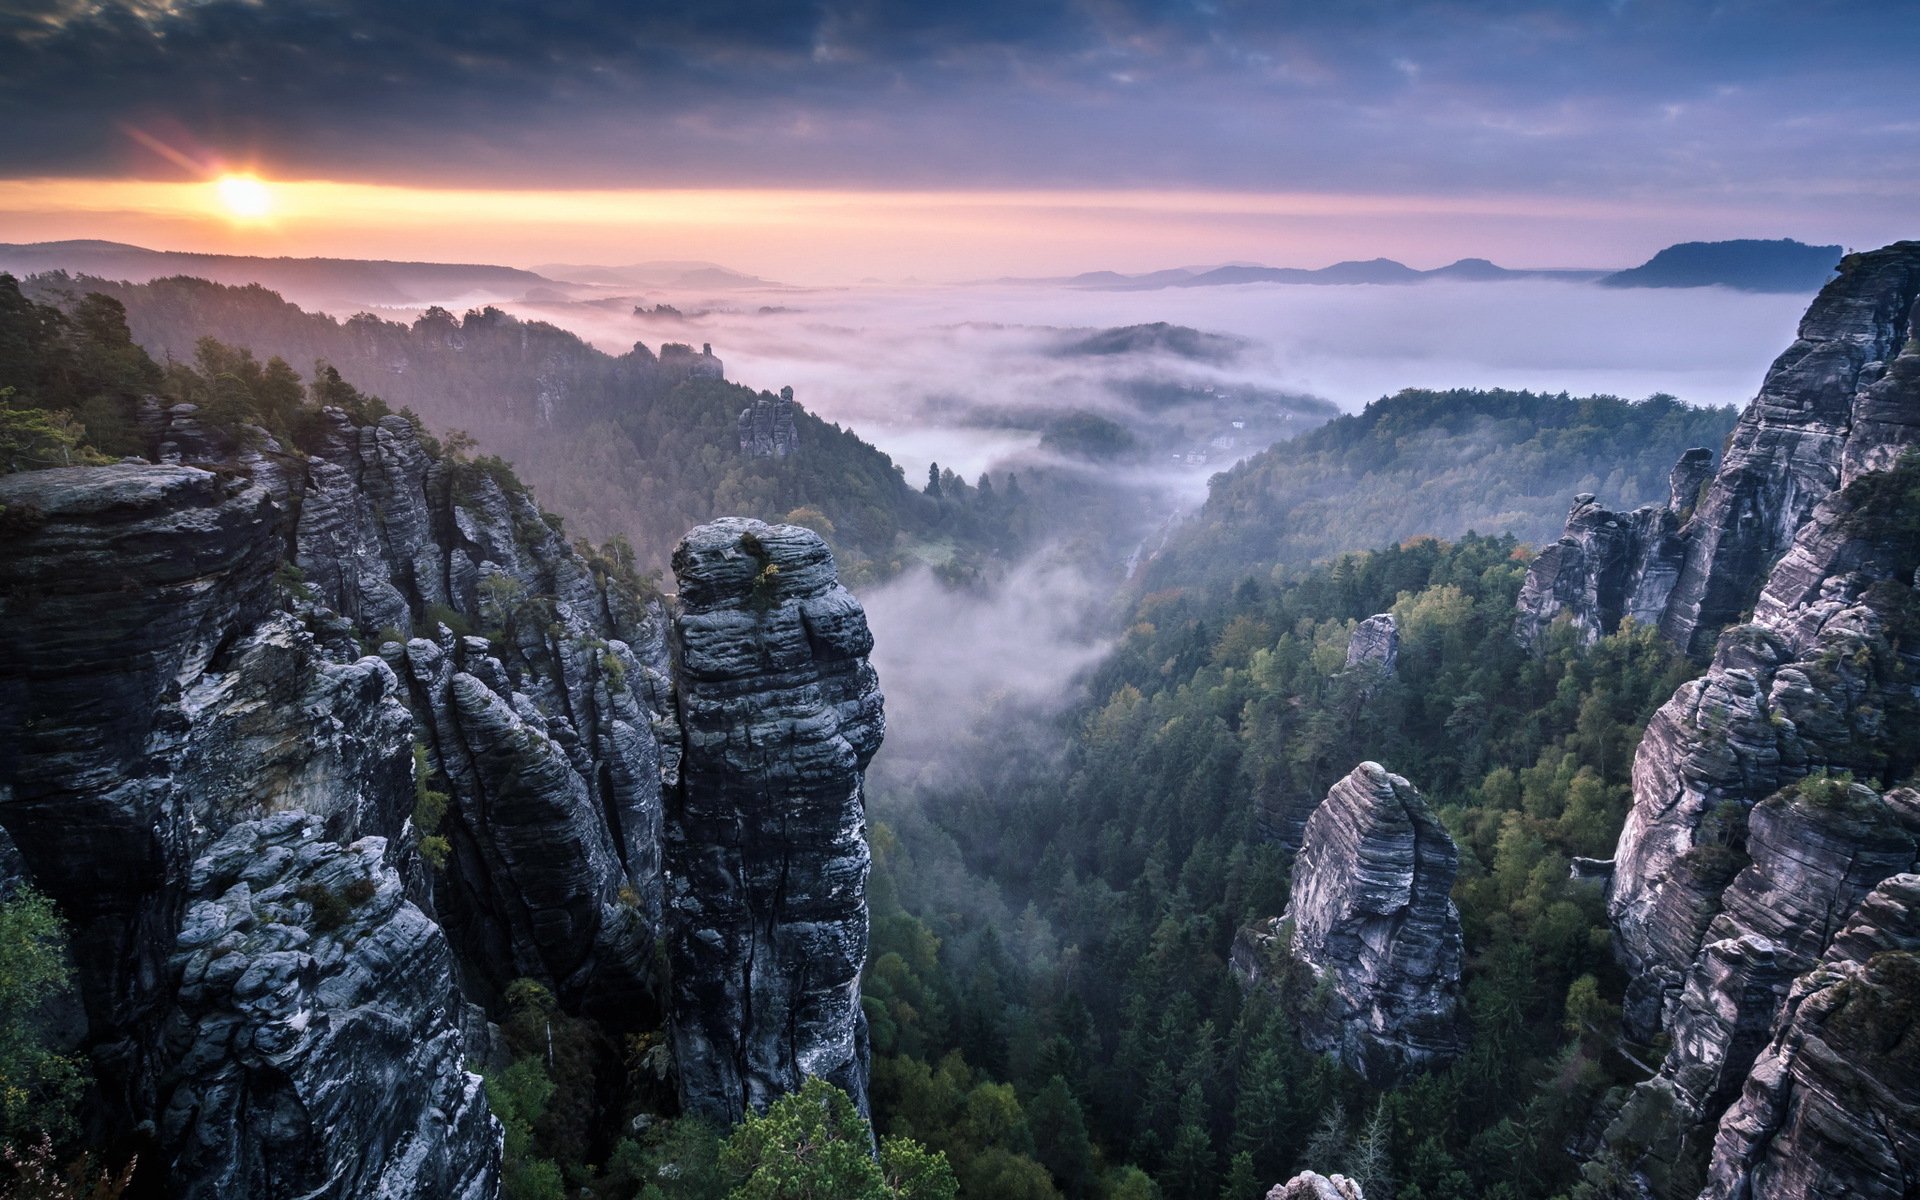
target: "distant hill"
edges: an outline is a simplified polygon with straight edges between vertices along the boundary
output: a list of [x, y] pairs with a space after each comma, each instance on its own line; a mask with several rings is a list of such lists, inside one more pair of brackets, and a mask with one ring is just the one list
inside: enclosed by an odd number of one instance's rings
[[1110, 356], [1130, 354], [1164, 354], [1201, 362], [1224, 362], [1238, 356], [1249, 345], [1242, 339], [1203, 331], [1185, 326], [1156, 321], [1155, 323], [1109, 328], [1086, 334], [1073, 336], [1055, 351], [1062, 356]]
[[672, 261], [662, 260], [614, 267], [576, 264], [540, 264], [535, 269], [549, 277], [574, 283], [618, 287], [645, 288], [704, 288], [717, 289], [782, 286], [771, 281], [705, 261]]
[[1144, 573], [1147, 588], [1236, 579], [1244, 573], [1304, 564], [1342, 551], [1424, 535], [1451, 539], [1470, 530], [1485, 534], [1509, 533], [1536, 545], [1559, 536], [1574, 494], [1586, 491], [1619, 498], [1623, 508], [1668, 498], [1668, 474], [1682, 452], [1692, 446], [1719, 447], [1735, 421], [1733, 408], [1695, 408], [1663, 395], [1644, 400], [1459, 389], [1450, 391], [1406, 390], [1271, 447], [1214, 477], [1202, 512], [1177, 532]]
[[258, 284], [306, 307], [348, 312], [376, 308], [422, 308], [437, 304], [451, 309], [520, 298], [532, 292], [565, 293], [565, 285], [530, 271], [492, 265], [325, 258], [264, 257], [153, 250], [99, 239], [23, 244], [0, 244], [0, 269], [21, 277], [53, 271], [138, 283], [181, 274], [233, 286]]
[[1432, 270], [1419, 270], [1390, 258], [1339, 262], [1323, 268], [1272, 267], [1244, 262], [1203, 269], [1179, 268], [1132, 275], [1107, 270], [1088, 272], [1065, 278], [1031, 279], [1009, 278], [998, 282], [1061, 285], [1092, 290], [1154, 290], [1171, 287], [1190, 288], [1262, 283], [1317, 285], [1403, 285], [1432, 280], [1487, 282], [1532, 277], [1545, 277], [1581, 281], [1596, 279], [1606, 274], [1602, 271], [1574, 269], [1506, 269], [1482, 258], [1468, 258]]
[[1844, 252], [1841, 245], [1808, 245], [1790, 239], [1768, 240], [1747, 239], [1716, 242], [1690, 242], [1667, 247], [1643, 265], [1606, 276], [1598, 282], [1613, 287], [1684, 287], [1721, 286], [1754, 292], [1815, 293], [1832, 275]]

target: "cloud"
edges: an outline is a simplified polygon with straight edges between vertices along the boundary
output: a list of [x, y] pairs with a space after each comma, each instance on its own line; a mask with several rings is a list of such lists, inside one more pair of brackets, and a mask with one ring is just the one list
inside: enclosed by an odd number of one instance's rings
[[658, 186], [668, 184], [1166, 186], [1505, 190], [1618, 195], [1657, 189], [1733, 191], [1830, 173], [1893, 189], [1913, 182], [1920, 134], [1866, 131], [1916, 98], [1916, 28], [1866, 0], [1792, 5], [1763, 0], [1616, 5], [1469, 0], [1446, 3], [1195, 3], [1171, 0], [1053, 0], [652, 3], [315, 0], [25, 0], [0, 15], [0, 108], [9, 120], [0, 174], [69, 174], [146, 165], [115, 123], [166, 125], [228, 160], [256, 155], [277, 172], [310, 177]]

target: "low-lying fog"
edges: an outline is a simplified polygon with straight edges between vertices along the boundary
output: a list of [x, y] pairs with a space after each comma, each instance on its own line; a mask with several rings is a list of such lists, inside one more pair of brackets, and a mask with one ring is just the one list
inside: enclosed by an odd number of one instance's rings
[[[1405, 387], [1500, 387], [1641, 397], [1665, 391], [1697, 404], [1744, 404], [1774, 356], [1790, 342], [1808, 297], [1705, 290], [1610, 289], [1583, 282], [1527, 280], [1491, 283], [1430, 282], [1407, 286], [1255, 286], [1098, 292], [1049, 285], [875, 286], [836, 290], [748, 289], [709, 294], [623, 293], [588, 303], [514, 305], [520, 311], [573, 329], [614, 353], [637, 341], [711, 343], [731, 380], [772, 391], [788, 384], [811, 412], [854, 427], [919, 480], [933, 460], [966, 476], [1036, 462], [1050, 417], [1073, 411], [1109, 415], [1148, 439], [1139, 456], [1100, 467], [1143, 501], [1123, 536], [1158, 538], [1152, 522], [1199, 503], [1208, 476], [1268, 443]], [[862, 593], [874, 627], [891, 733], [875, 772], [882, 793], [948, 768], [978, 736], [977, 719], [992, 709], [1018, 724], [1071, 698], [1070, 682], [1107, 644], [1102, 613], [1125, 569], [1118, 557], [1098, 571], [1046, 548], [979, 589], [947, 589], [923, 570]], [[1214, 336], [1196, 338], [1182, 330], [1101, 338], [1098, 331], [1160, 322]]]
[[[1432, 281], [1411, 285], [1250, 285], [1102, 292], [1049, 285], [875, 286], [841, 289], [740, 289], [701, 294], [624, 292], [595, 303], [517, 305], [520, 311], [573, 329], [609, 351], [623, 351], [635, 341], [711, 343], [734, 380], [771, 391], [790, 384], [808, 410], [856, 428], [917, 477], [933, 460], [971, 477], [1003, 456], [1039, 441], [1032, 426], [1004, 415], [1036, 408], [1110, 410], [1116, 384], [1145, 379], [1324, 398], [1347, 412], [1403, 387], [1503, 387], [1640, 397], [1664, 391], [1696, 404], [1745, 403], [1773, 357], [1789, 343], [1808, 298], [1721, 289], [1616, 289], [1583, 282], [1524, 279], [1501, 282]], [[1194, 358], [1172, 354], [1061, 354], [1073, 331], [1164, 322], [1243, 340], [1238, 351]], [[680, 312], [634, 315], [635, 304]]]

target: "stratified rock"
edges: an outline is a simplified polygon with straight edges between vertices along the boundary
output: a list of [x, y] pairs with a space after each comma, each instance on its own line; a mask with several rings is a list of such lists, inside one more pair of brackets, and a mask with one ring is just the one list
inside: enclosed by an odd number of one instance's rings
[[672, 564], [681, 589], [676, 620], [679, 704], [685, 739], [678, 786], [670, 797], [666, 823], [673, 1031], [683, 1108], [725, 1124], [817, 1075], [845, 1089], [866, 1110], [868, 1050], [858, 982], [867, 947], [866, 883], [869, 865], [861, 775], [885, 732], [881, 694], [867, 657], [873, 642], [859, 603], [838, 583], [831, 554], [819, 536], [802, 528], [731, 519], [698, 527], [677, 547]]
[[1274, 929], [1292, 963], [1305, 971], [1300, 986], [1308, 995], [1293, 998], [1301, 1038], [1309, 1048], [1334, 1054], [1374, 1084], [1384, 1086], [1452, 1058], [1462, 1047], [1459, 991], [1462, 939], [1458, 910], [1449, 896], [1459, 862], [1455, 845], [1410, 783], [1366, 761], [1335, 785], [1307, 823], [1302, 849], [1294, 864], [1290, 906]]
[[296, 812], [233, 825], [195, 864], [172, 965], [181, 982], [163, 1035], [171, 1067], [162, 1080], [158, 1135], [177, 1197], [192, 1200], [247, 1196], [366, 1197], [439, 1197], [479, 1200], [495, 1195], [501, 1133], [487, 1109], [479, 1077], [466, 1071], [451, 951], [439, 928], [405, 897], [378, 837], [345, 846], [323, 840], [320, 823]]
[[1284, 1183], [1275, 1186], [1267, 1193], [1266, 1200], [1366, 1200], [1359, 1184], [1339, 1174], [1328, 1177], [1309, 1171], [1297, 1175]]
[[1391, 612], [1374, 615], [1359, 623], [1350, 636], [1344, 665], [1348, 671], [1363, 665], [1372, 666], [1382, 677], [1395, 674], [1399, 649], [1399, 632], [1396, 618]]
[[749, 457], [785, 457], [797, 451], [799, 440], [792, 389], [784, 386], [777, 397], [762, 391], [738, 416], [739, 449]]
[[[1530, 565], [1517, 604], [1516, 636], [1523, 645], [1535, 646], [1555, 617], [1564, 612], [1588, 644], [1616, 631], [1624, 619], [1657, 624], [1684, 563], [1687, 542], [1679, 535], [1688, 509], [1682, 506], [1682, 487], [1711, 461], [1711, 451], [1690, 448], [1673, 470], [1672, 497], [1667, 507], [1647, 505], [1628, 513], [1606, 510], [1589, 492], [1576, 496], [1561, 539], [1542, 550]], [[1684, 506], [1692, 505], [1691, 493], [1685, 495]]]
[[1668, 641], [1698, 659], [1708, 658], [1719, 632], [1751, 607], [1764, 581], [1819, 504], [1862, 473], [1889, 468], [1904, 448], [1920, 443], [1920, 415], [1909, 378], [1920, 364], [1901, 365], [1915, 329], [1914, 308], [1920, 293], [1920, 242], [1902, 242], [1871, 253], [1850, 255], [1808, 310], [1795, 343], [1778, 358], [1736, 427], [1719, 469], [1703, 487], [1704, 451], [1690, 451], [1674, 469], [1669, 505], [1625, 514], [1606, 511], [1589, 496], [1577, 497], [1564, 537], [1534, 560], [1520, 599], [1516, 635], [1533, 644], [1562, 610], [1590, 641], [1626, 617], [1657, 624]]
[[1904, 874], [1887, 879], [1860, 905], [1849, 925], [1835, 938], [1819, 967], [1795, 981], [1769, 1042], [1719, 1128], [1708, 1183], [1700, 1200], [1897, 1200], [1920, 1193], [1920, 875]]
[[[1629, 1031], [1644, 1041], [1664, 1029], [1672, 1045], [1658, 1075], [1638, 1089], [1607, 1136], [1650, 1195], [1668, 1200], [1694, 1196], [1707, 1180], [1713, 1127], [1728, 1104], [1767, 1069], [1754, 1058], [1778, 1031], [1778, 1014], [1870, 889], [1893, 874], [1913, 870], [1920, 841], [1920, 795], [1899, 786], [1920, 762], [1914, 678], [1920, 662], [1911, 631], [1920, 625], [1920, 526], [1910, 500], [1920, 486], [1920, 462], [1901, 457], [1920, 420], [1920, 349], [1904, 343], [1891, 368], [1855, 362], [1861, 353], [1884, 353], [1883, 317], [1902, 330], [1920, 269], [1920, 244], [1869, 255], [1824, 294], [1737, 433], [1728, 463], [1708, 492], [1738, 499], [1737, 525], [1709, 544], [1714, 567], [1739, 578], [1759, 555], [1773, 566], [1748, 621], [1722, 633], [1707, 673], [1682, 687], [1649, 723], [1634, 763], [1634, 803], [1617, 849], [1608, 900], [1617, 950], [1631, 974], [1626, 1013]], [[1730, 595], [1717, 583], [1695, 591], [1706, 613]], [[1772, 547], [1779, 523], [1792, 524], [1783, 554]], [[1872, 428], [1851, 419], [1871, 397]]]

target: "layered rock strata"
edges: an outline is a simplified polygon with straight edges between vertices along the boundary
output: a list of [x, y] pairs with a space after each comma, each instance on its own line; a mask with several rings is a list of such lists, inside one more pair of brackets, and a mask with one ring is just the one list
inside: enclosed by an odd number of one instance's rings
[[[1881, 352], [1874, 318], [1912, 305], [1913, 274], [1889, 267], [1920, 261], [1920, 246], [1870, 255], [1825, 294], [1742, 425], [1750, 452], [1731, 483], [1725, 466], [1715, 483], [1752, 500], [1728, 536], [1708, 539], [1725, 571], [1748, 571], [1751, 550], [1772, 545], [1763, 526], [1794, 510], [1791, 498], [1824, 479], [1825, 495], [1807, 506], [1753, 604], [1753, 618], [1722, 633], [1706, 674], [1684, 685], [1651, 720], [1635, 757], [1633, 806], [1616, 852], [1607, 901], [1617, 950], [1632, 975], [1626, 1013], [1629, 1032], [1643, 1040], [1665, 1031], [1672, 1045], [1656, 1077], [1639, 1087], [1609, 1133], [1609, 1142], [1654, 1197], [1690, 1197], [1733, 1168], [1709, 1159], [1721, 1115], [1733, 1101], [1766, 1082], [1764, 1052], [1780, 1042], [1793, 1002], [1873, 888], [1920, 865], [1920, 796], [1905, 786], [1920, 758], [1911, 730], [1919, 717], [1920, 631], [1920, 523], [1914, 519], [1920, 464], [1907, 449], [1920, 419], [1920, 349], [1907, 341], [1890, 364], [1852, 369], [1860, 354]], [[1858, 375], [1846, 424], [1824, 442], [1802, 421], [1781, 433], [1781, 415], [1831, 413], [1839, 377]], [[1775, 428], [1772, 484], [1757, 474], [1759, 430]], [[1835, 346], [1837, 313], [1858, 318], [1852, 349]], [[1776, 1194], [1764, 1171], [1749, 1180], [1751, 1198]], [[1890, 293], [1877, 304], [1859, 290], [1875, 280]], [[1779, 390], [1795, 379], [1811, 392], [1800, 401]], [[1726, 594], [1717, 583], [1696, 591], [1709, 599]]]
[[866, 1112], [868, 1048], [858, 984], [867, 944], [866, 886], [869, 864], [862, 777], [884, 734], [882, 698], [867, 658], [873, 643], [862, 608], [839, 583], [827, 545], [808, 529], [725, 519], [694, 530], [676, 550], [672, 563], [680, 589], [675, 625], [678, 700], [686, 747], [667, 815], [668, 939], [673, 966], [673, 1029], [683, 1108], [726, 1124], [816, 1075], [843, 1087]]
[[1301, 1038], [1309, 1048], [1330, 1053], [1377, 1085], [1386, 1086], [1454, 1057], [1462, 1045], [1459, 981], [1463, 946], [1459, 914], [1449, 894], [1458, 868], [1458, 850], [1411, 783], [1368, 761], [1337, 783], [1307, 823], [1302, 848], [1294, 864], [1290, 904], [1284, 916], [1241, 932], [1233, 958], [1243, 983], [1275, 985], [1296, 1015]]
[[1904, 242], [1870, 253], [1850, 255], [1807, 312], [1795, 343], [1777, 359], [1732, 434], [1718, 472], [1701, 488], [1699, 451], [1690, 451], [1675, 469], [1673, 495], [1665, 509], [1644, 508], [1630, 514], [1608, 512], [1587, 496], [1576, 501], [1564, 537], [1535, 560], [1523, 592], [1517, 634], [1530, 642], [1563, 610], [1590, 640], [1628, 616], [1657, 625], [1668, 640], [1700, 660], [1711, 655], [1718, 632], [1750, 608], [1768, 575], [1819, 503], [1862, 472], [1889, 467], [1902, 448], [1920, 443], [1920, 431], [1895, 368], [1913, 337], [1915, 300], [1920, 297], [1920, 242]]
[[737, 422], [740, 449], [746, 456], [783, 458], [797, 451], [799, 442], [792, 388], [784, 386], [777, 397], [767, 393], [760, 393], [750, 405], [741, 411]]
[[1311, 1171], [1301, 1173], [1274, 1187], [1267, 1193], [1266, 1200], [1366, 1200], [1359, 1184], [1342, 1175], [1323, 1176]]
[[1865, 899], [1846, 928], [1832, 942], [1818, 967], [1794, 981], [1769, 1040], [1746, 1080], [1741, 1095], [1719, 1126], [1708, 1184], [1700, 1200], [1812, 1200], [1841, 1196], [1862, 1200], [1897, 1200], [1920, 1192], [1920, 1017], [1920, 875], [1902, 874], [1887, 879]]
[[[294, 452], [258, 432], [240, 438], [203, 429], [190, 405], [146, 410], [150, 443], [176, 460], [0, 476], [7, 541], [0, 568], [0, 824], [7, 877], [29, 876], [69, 917], [103, 1129], [121, 1131], [170, 1195], [491, 1196], [498, 1190], [499, 1132], [464, 1065], [507, 984], [526, 977], [613, 1032], [649, 1028], [665, 1016], [652, 965], [664, 922], [664, 796], [681, 797], [679, 827], [719, 845], [733, 827], [788, 841], [737, 846], [739, 871], [706, 869], [721, 853], [689, 855], [675, 896], [703, 912], [738, 907], [755, 977], [736, 1030], [708, 1029], [713, 1047], [755, 1044], [746, 1075], [757, 1101], [810, 1073], [857, 1085], [865, 1074], [856, 974], [864, 960], [864, 846], [857, 779], [881, 732], [864, 622], [813, 534], [770, 529], [732, 625], [692, 572], [678, 640], [692, 725], [684, 744], [668, 613], [620, 556], [577, 551], [503, 469], [431, 455], [409, 422], [323, 411]], [[763, 799], [778, 777], [828, 819], [810, 828]], [[709, 959], [699, 949], [673, 963], [676, 983], [691, 988]], [[780, 994], [790, 998], [788, 1035], [763, 1024]], [[680, 1069], [695, 1078], [707, 1069], [687, 1042]]]

